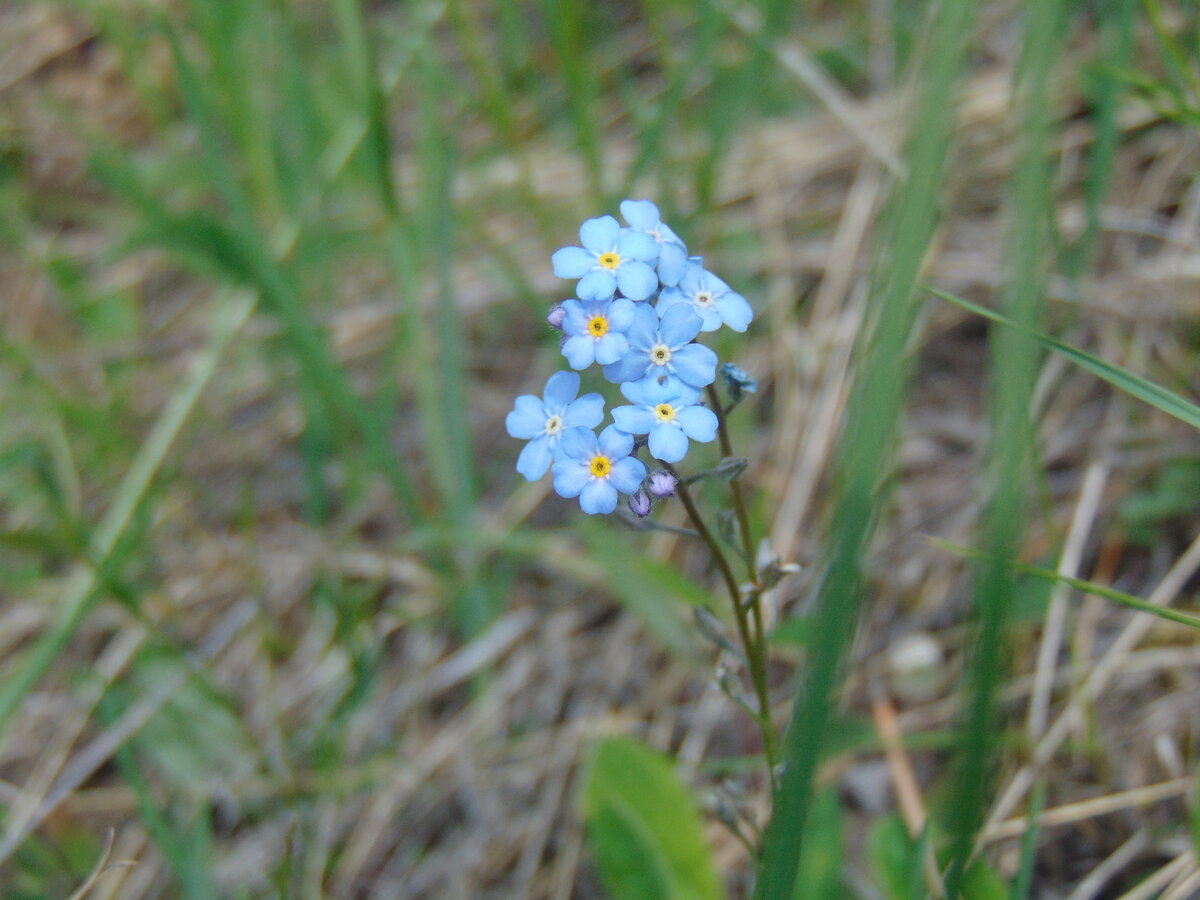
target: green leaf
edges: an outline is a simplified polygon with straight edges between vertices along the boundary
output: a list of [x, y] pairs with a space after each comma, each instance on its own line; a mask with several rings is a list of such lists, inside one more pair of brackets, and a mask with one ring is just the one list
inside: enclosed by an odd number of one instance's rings
[[986, 862], [981, 859], [975, 862], [966, 872], [962, 880], [961, 887], [963, 900], [1008, 900], [1009, 892], [1003, 880]]
[[1006, 316], [962, 298], [927, 286], [927, 292], [990, 320], [1025, 333], [1040, 343], [1121, 390], [1196, 428], [1200, 428], [1200, 407], [1161, 386], [1073, 346], [1030, 328], [1025, 328]]
[[920, 878], [919, 860], [914, 843], [911, 839], [902, 820], [894, 814], [876, 820], [872, 823], [867, 836], [867, 858], [876, 886], [888, 900], [906, 900], [913, 896], [912, 887], [914, 880]]
[[604, 885], [616, 900], [706, 900], [725, 896], [702, 835], [701, 822], [690, 795], [676, 777], [670, 760], [629, 738], [604, 739], [596, 748], [584, 792], [584, 809], [593, 853]]
[[843, 842], [841, 812], [836, 789], [830, 788], [816, 795], [806, 823], [806, 832], [800, 855], [797, 879], [793, 896], [794, 900], [835, 900], [843, 895], [841, 877]]

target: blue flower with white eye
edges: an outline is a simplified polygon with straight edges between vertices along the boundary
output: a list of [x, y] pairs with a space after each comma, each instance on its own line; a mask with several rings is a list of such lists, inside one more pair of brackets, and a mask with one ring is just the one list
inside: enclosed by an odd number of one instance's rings
[[665, 315], [667, 311], [677, 305], [687, 304], [702, 318], [702, 331], [716, 331], [723, 323], [738, 332], [744, 332], [752, 320], [753, 314], [750, 306], [743, 296], [734, 292], [719, 278], [703, 269], [698, 261], [689, 261], [686, 270], [677, 286], [664, 288], [658, 301], [656, 309], [660, 315]]
[[702, 320], [687, 304], [678, 304], [659, 318], [655, 310], [647, 305], [636, 305], [634, 320], [625, 333], [631, 349], [619, 362], [604, 367], [604, 375], [611, 382], [620, 383], [649, 378], [656, 380], [675, 379], [696, 388], [704, 387], [715, 380], [717, 356], [710, 348], [691, 342], [701, 330]]
[[625, 356], [630, 347], [624, 333], [634, 320], [635, 304], [625, 297], [611, 300], [582, 301], [570, 299], [563, 302], [564, 317], [561, 324], [565, 338], [560, 349], [573, 369], [583, 369], [595, 362], [604, 365], [615, 363]]
[[675, 286], [684, 274], [688, 263], [687, 251], [685, 245], [669, 227], [661, 221], [659, 210], [655, 204], [647, 200], [625, 200], [620, 205], [620, 211], [630, 228], [648, 234], [658, 245], [658, 254], [656, 268], [659, 280], [664, 286]]
[[718, 426], [717, 418], [712, 410], [696, 404], [700, 396], [698, 389], [670, 379], [662, 383], [654, 379], [622, 383], [621, 392], [633, 405], [616, 407], [611, 411], [616, 427], [633, 435], [648, 434], [648, 449], [655, 458], [672, 464], [683, 459], [688, 451], [688, 439], [708, 443], [716, 437]]
[[556, 372], [547, 382], [541, 400], [532, 394], [516, 397], [515, 406], [506, 419], [506, 428], [510, 436], [529, 441], [520, 454], [516, 465], [517, 471], [532, 482], [544, 475], [553, 460], [564, 458], [563, 445], [564, 438], [575, 430], [591, 435], [591, 430], [603, 420], [604, 399], [598, 394], [592, 393], [576, 398], [580, 382], [579, 376], [572, 372]]
[[571, 429], [563, 437], [562, 448], [566, 457], [552, 465], [554, 491], [564, 498], [579, 498], [581, 510], [589, 514], [607, 514], [613, 512], [617, 504], [618, 492], [631, 495], [638, 491], [646, 474], [646, 467], [641, 461], [631, 456], [634, 438], [614, 426], [609, 426], [602, 431], [598, 439], [592, 431], [585, 429]]
[[577, 295], [586, 300], [611, 298], [618, 289], [626, 297], [634, 301], [646, 300], [658, 287], [658, 278], [652, 266], [658, 256], [658, 244], [646, 233], [621, 227], [615, 218], [607, 215], [585, 221], [579, 231], [581, 247], [567, 246], [554, 252], [552, 262], [555, 275], [562, 278], [578, 278]]

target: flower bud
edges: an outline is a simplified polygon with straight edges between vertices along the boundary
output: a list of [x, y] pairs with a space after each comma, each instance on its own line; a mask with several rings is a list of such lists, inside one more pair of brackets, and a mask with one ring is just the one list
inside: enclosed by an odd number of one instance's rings
[[675, 477], [668, 472], [659, 470], [653, 473], [649, 477], [647, 487], [653, 496], [660, 499], [665, 499], [674, 495], [675, 491], [676, 481]]
[[550, 310], [546, 317], [547, 322], [553, 329], [561, 330], [565, 316], [565, 310], [562, 305], [555, 304]]
[[652, 503], [650, 496], [644, 490], [638, 490], [637, 492], [629, 496], [628, 503], [630, 509], [638, 518], [644, 518], [650, 514]]

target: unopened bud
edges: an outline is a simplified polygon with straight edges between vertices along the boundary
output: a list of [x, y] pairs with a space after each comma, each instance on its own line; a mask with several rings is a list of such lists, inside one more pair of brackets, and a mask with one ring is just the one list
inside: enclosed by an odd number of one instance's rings
[[652, 502], [650, 497], [644, 490], [638, 490], [637, 492], [629, 496], [628, 503], [630, 509], [637, 517], [644, 518], [649, 515], [652, 507]]
[[673, 496], [675, 492], [676, 480], [674, 476], [668, 472], [660, 470], [652, 473], [649, 477], [647, 485], [651, 494], [660, 499], [665, 499]]
[[546, 317], [547, 322], [553, 329], [561, 330], [565, 316], [565, 309], [560, 305], [554, 305], [550, 310]]

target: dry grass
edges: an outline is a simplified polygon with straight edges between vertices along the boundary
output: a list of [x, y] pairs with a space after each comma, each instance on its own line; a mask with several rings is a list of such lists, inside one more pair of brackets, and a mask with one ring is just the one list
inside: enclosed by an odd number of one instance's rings
[[[181, 686], [179, 670], [106, 725], [93, 714], [104, 686], [124, 679], [149, 636], [160, 634], [184, 649], [236, 712], [264, 760], [192, 786], [213, 807], [218, 883], [264, 896], [272, 868], [298, 850], [297, 897], [562, 898], [599, 896], [576, 810], [579, 766], [596, 735], [632, 732], [679, 757], [701, 798], [716, 782], [706, 762], [755, 749], [754, 729], [711, 683], [714, 657], [670, 655], [604, 593], [602, 578], [566, 531], [512, 584], [505, 613], [474, 641], [461, 645], [442, 622], [438, 580], [420, 551], [402, 552], [401, 523], [384, 493], [341, 511], [323, 532], [305, 525], [295, 443], [303, 411], [260, 352], [272, 329], [253, 322], [217, 376], [178, 455], [178, 474], [156, 498], [146, 554], [154, 569], [140, 619], [113, 602], [101, 606], [71, 642], [61, 667], [28, 698], [0, 758], [6, 857], [26, 834], [115, 833], [107, 868], [85, 887], [89, 899], [170, 896], [164, 860], [138, 815], [136, 797], [111, 764], [112, 752]], [[1151, 871], [1164, 898], [1197, 895], [1195, 850], [1176, 836], [1200, 745], [1200, 646], [1189, 632], [1097, 601], [1065, 595], [1050, 607], [1059, 624], [1026, 617], [1013, 626], [1012, 677], [1003, 701], [1017, 746], [1002, 773], [984, 849], [1003, 875], [1015, 872], [1030, 776], [1050, 776], [1035, 878], [1035, 897], [1151, 897], [1150, 888], [1121, 893]], [[765, 494], [774, 550], [806, 567], [775, 593], [780, 616], [798, 611], [822, 566], [820, 536], [828, 505], [826, 474], [851, 376], [850, 353], [861, 320], [877, 219], [905, 118], [905, 93], [883, 85], [863, 96], [823, 95], [826, 112], [757, 124], [743, 135], [721, 172], [724, 228], [761, 235], [762, 253], [735, 265], [757, 277], [758, 322], [737, 355], [762, 384], [749, 480]], [[927, 543], [928, 535], [971, 544], [980, 501], [986, 327], [958, 310], [931, 302], [913, 351], [915, 378], [898, 462], [894, 500], [870, 559], [876, 587], [858, 635], [843, 708], [879, 728], [879, 744], [832, 758], [824, 774], [843, 785], [855, 847], [868, 820], [897, 803], [915, 828], [942, 773], [938, 749], [904, 749], [900, 736], [942, 729], [953, 720], [966, 605], [964, 566]], [[1122, 111], [1123, 131], [1097, 267], [1051, 307], [1058, 333], [1071, 342], [1188, 393], [1200, 291], [1200, 148], [1194, 135], [1131, 104]], [[1040, 456], [1047, 475], [1041, 513], [1027, 528], [1027, 559], [1055, 552], [1061, 570], [1164, 602], [1188, 601], [1199, 561], [1193, 516], [1164, 526], [1153, 548], [1129, 545], [1116, 507], [1173, 458], [1200, 455], [1196, 435], [1051, 357], [1040, 378]], [[109, 263], [105, 222], [87, 218], [44, 238], [88, 261], [89, 277], [136, 292], [148, 327], [137, 343], [85, 347], [37, 264], [38, 248], [0, 250], [4, 334], [38, 350], [37, 371], [67, 397], [103, 397], [112, 363], [132, 366], [137, 414], [150, 422], [204, 334], [201, 285], [181, 277], [154, 253]], [[75, 19], [37, 5], [6, 9], [0, 22], [0, 127], [30, 158], [37, 201], [67, 211], [74, 195], [93, 196], [73, 118], [136, 141], [144, 126], [106, 51]], [[958, 145], [927, 281], [986, 303], [1001, 281], [1013, 50], [998, 39], [963, 85]], [[540, 485], [513, 487], [502, 423], [512, 397], [543, 377], [539, 365], [513, 372], [480, 343], [469, 350], [480, 379], [470, 420], [478, 447], [496, 447], [482, 514], [493, 532], [568, 522], [571, 513]], [[292, 768], [283, 736], [319, 727], [353, 672], [332, 611], [312, 599], [329, 577], [349, 586], [373, 611], [360, 641], [380, 649], [370, 702], [343, 723], [346, 766], [329, 771]], [[346, 286], [327, 326], [340, 360], [353, 370], [371, 371], [395, 307], [367, 270]], [[1082, 227], [1079, 157], [1090, 136], [1074, 81], [1061, 81], [1057, 221], [1068, 236]], [[47, 627], [71, 567], [64, 566], [0, 608], [0, 654], [8, 658]], [[549, 134], [530, 142], [534, 193], [549, 205], [570, 205], [580, 163]], [[552, 248], [519, 213], [479, 217], [527, 272], [543, 272]], [[463, 313], [475, 324], [513, 302], [483, 266], [465, 261], [456, 278]], [[897, 645], [914, 634], [931, 637], [945, 663], [927, 689], [898, 673]], [[746, 890], [748, 862], [741, 845], [715, 823], [708, 832], [735, 896]], [[487, 204], [512, 169], [508, 159], [458, 185], [459, 200]], [[93, 516], [103, 507], [119, 466], [78, 486], [77, 507]], [[658, 535], [649, 551], [701, 572], [699, 550]], [[605, 150], [610, 165], [627, 166], [632, 150], [618, 135]], [[749, 807], [764, 810], [761, 782], [739, 779]], [[786, 711], [787, 654], [779, 652], [779, 714]], [[534, 276], [551, 300], [556, 284]]]

